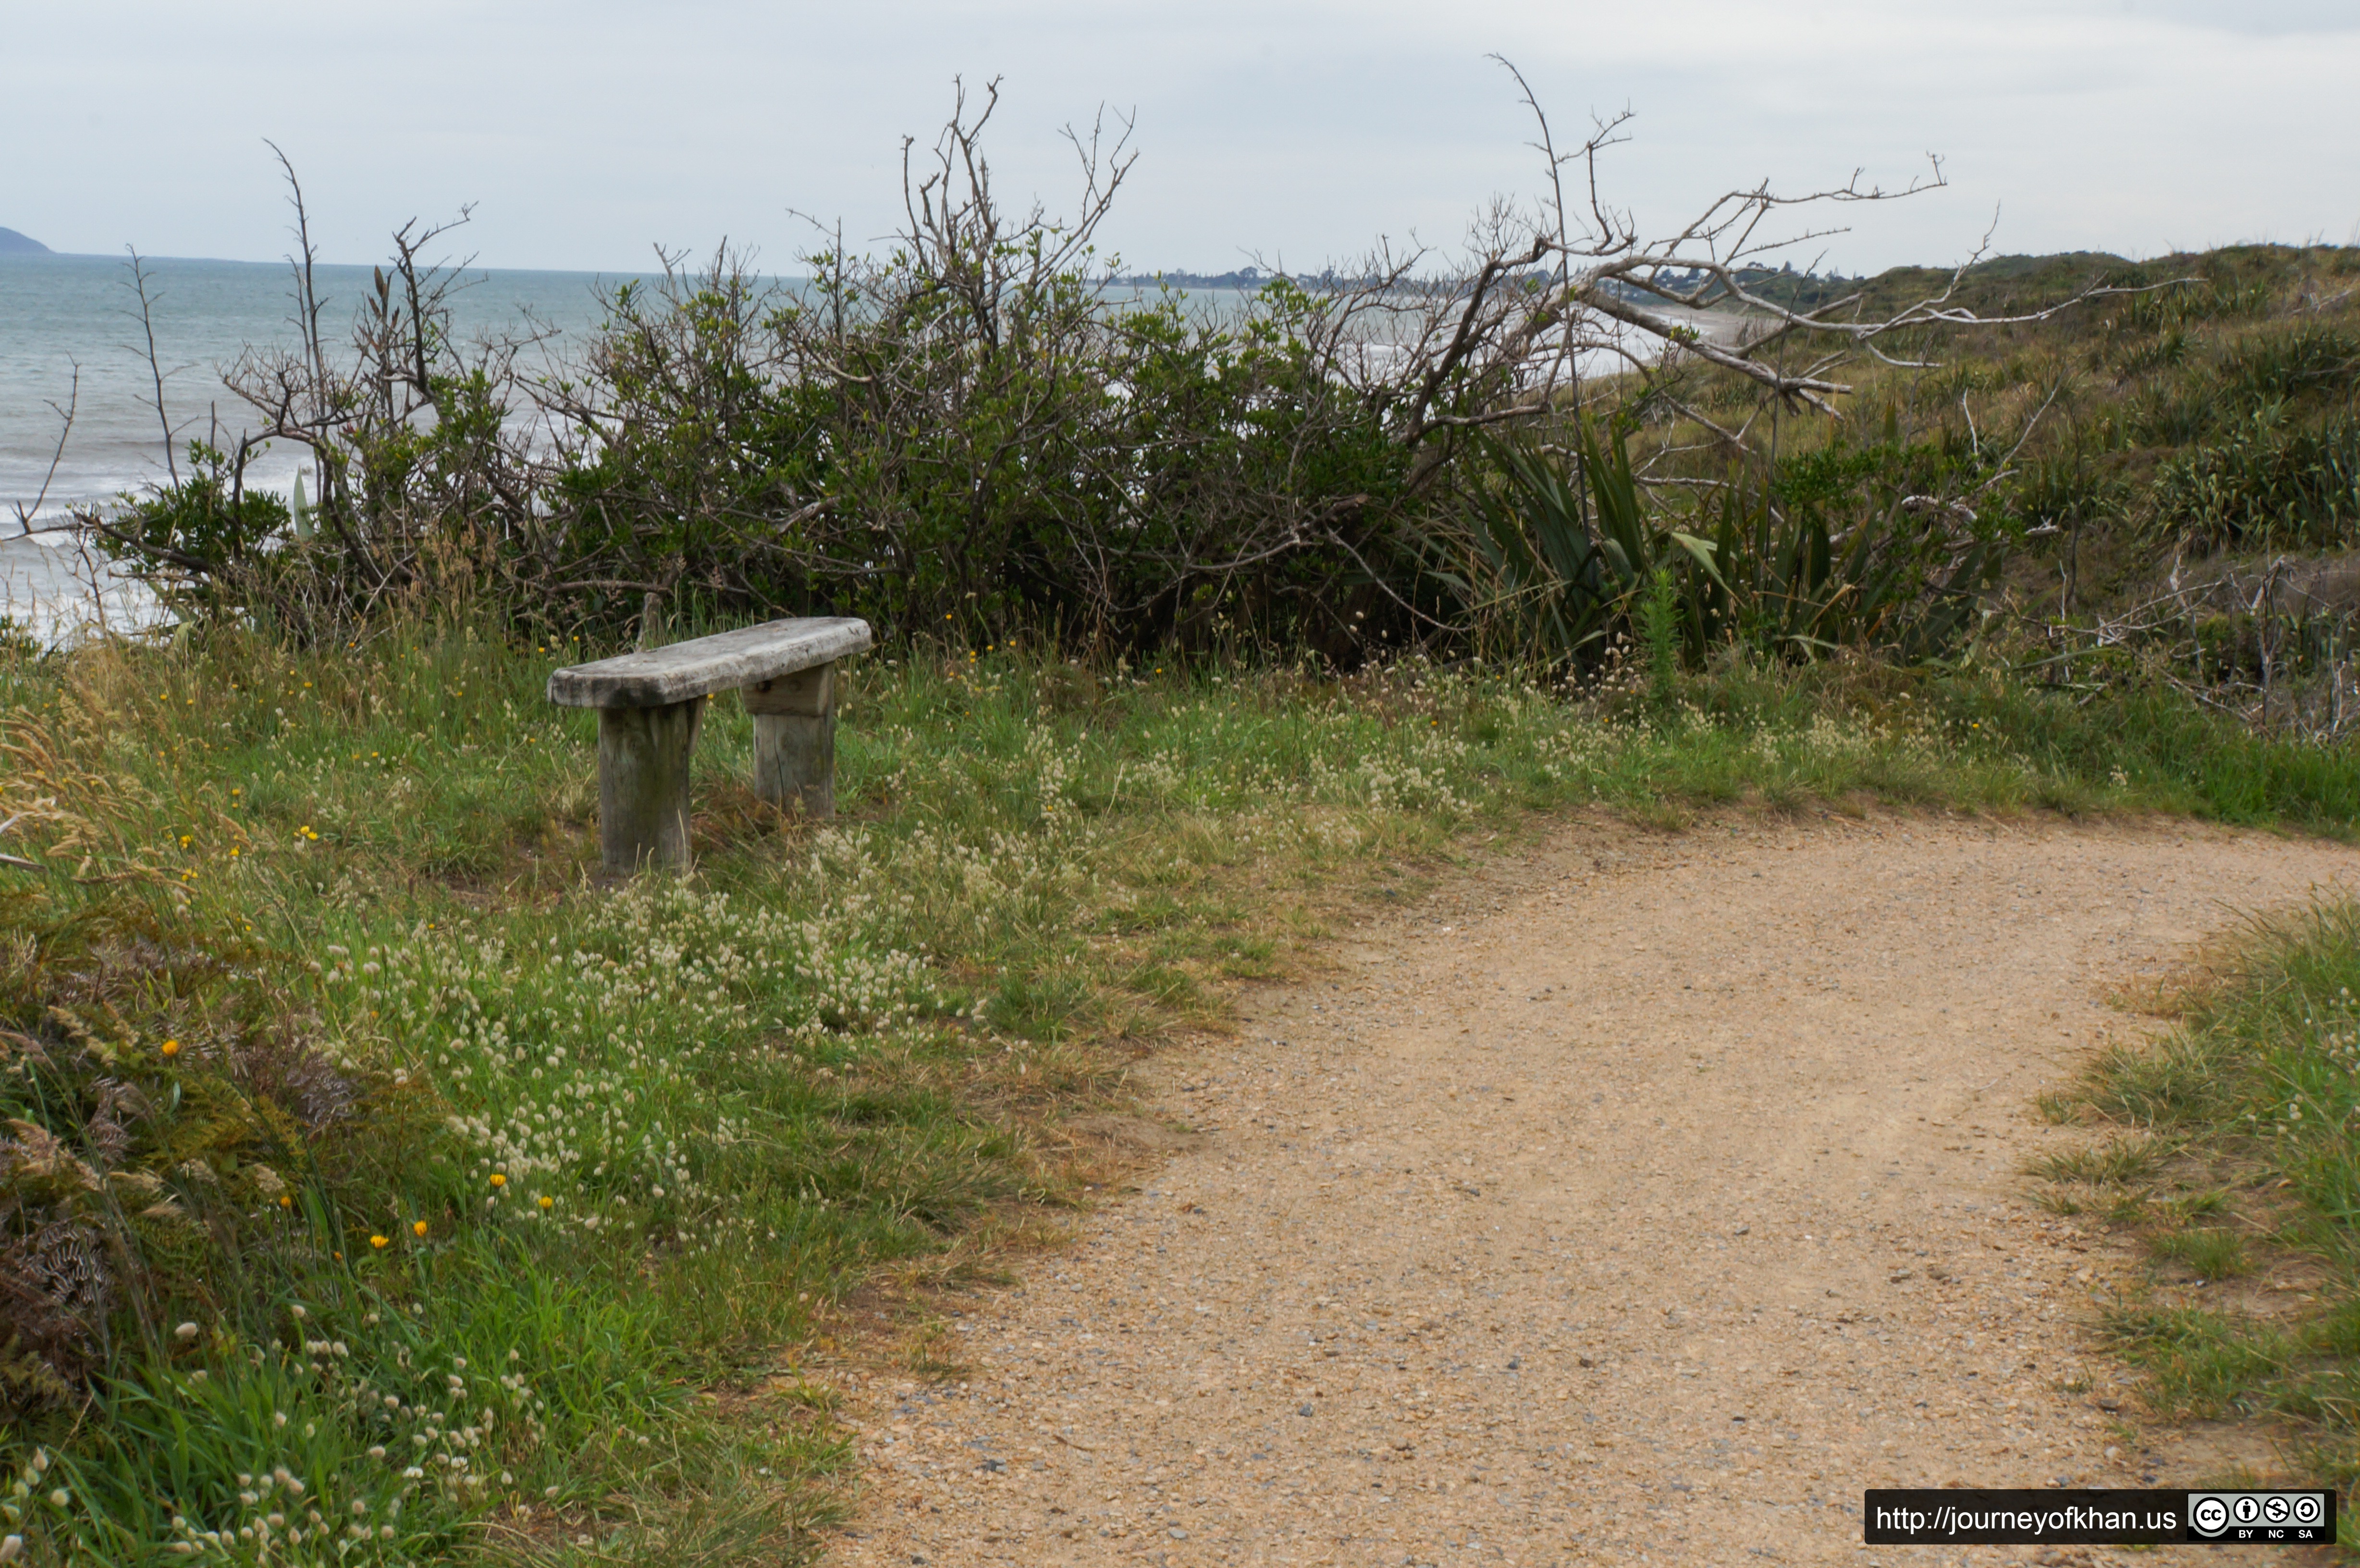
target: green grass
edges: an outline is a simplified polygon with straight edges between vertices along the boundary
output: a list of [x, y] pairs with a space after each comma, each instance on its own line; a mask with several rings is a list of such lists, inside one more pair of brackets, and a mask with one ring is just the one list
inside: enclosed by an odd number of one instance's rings
[[[1598, 808], [1670, 832], [1706, 810], [2147, 811], [2347, 833], [2360, 800], [2360, 762], [2252, 735], [2158, 695], [2077, 703], [1971, 670], [1727, 670], [1617, 710], [1502, 672], [1406, 664], [1344, 680], [1293, 668], [1094, 669], [1006, 649], [873, 655], [847, 676], [835, 823], [788, 823], [748, 793], [749, 721], [716, 702], [699, 750], [695, 877], [609, 887], [596, 881], [592, 724], [541, 700], [548, 670], [582, 654], [420, 626], [360, 647], [299, 650], [245, 633], [190, 631], [171, 646], [0, 659], [0, 821], [46, 874], [0, 867], [0, 1114], [18, 1121], [0, 1201], [0, 1266], [17, 1288], [0, 1344], [1, 1465], [27, 1475], [0, 1510], [34, 1563], [255, 1562], [269, 1550], [344, 1562], [690, 1563], [804, 1557], [847, 1452], [799, 1367], [861, 1345], [847, 1303], [952, 1287], [1084, 1198], [1054, 1120], [1119, 1098], [1122, 1069], [1169, 1029], [1220, 1025], [1235, 981], [1293, 971], [1327, 933], [1394, 906], [1482, 834], [1514, 840], [1560, 811]], [[920, 1323], [901, 1352], [914, 1374], [948, 1368]]]
[[2151, 1252], [2158, 1258], [2178, 1263], [2202, 1281], [2218, 1281], [2248, 1274], [2253, 1267], [2245, 1237], [2232, 1229], [2192, 1227], [2158, 1234], [2150, 1239]]
[[2101, 1184], [2134, 1181], [2152, 1170], [2163, 1153], [2152, 1138], [2119, 1138], [2042, 1157], [2030, 1166], [2031, 1173], [2049, 1181]]
[[2175, 1418], [2215, 1419], [2249, 1408], [2283, 1377], [2302, 1351], [2299, 1343], [2273, 1323], [2236, 1319], [2220, 1312], [2191, 1307], [2145, 1306], [2109, 1312], [2103, 1325], [2119, 1355], [2149, 1374], [2148, 1400], [2160, 1414]]
[[[2289, 1423], [2307, 1464], [2348, 1490], [2360, 1476], [2360, 903], [2324, 900], [2296, 919], [2250, 931], [2237, 967], [2195, 1000], [2180, 1028], [2147, 1048], [2114, 1050], [2096, 1064], [2081, 1103], [2091, 1115], [2136, 1133], [2118, 1133], [2082, 1157], [2062, 1156], [2037, 1172], [2057, 1181], [2106, 1179], [2126, 1185], [2114, 1220], [2138, 1234], [2156, 1267], [2151, 1290], [2115, 1312], [2107, 1325], [2119, 1351], [2151, 1376], [2151, 1401], [2167, 1415], [2265, 1416]], [[2170, 1156], [2128, 1163], [2106, 1152], [2134, 1146]]]

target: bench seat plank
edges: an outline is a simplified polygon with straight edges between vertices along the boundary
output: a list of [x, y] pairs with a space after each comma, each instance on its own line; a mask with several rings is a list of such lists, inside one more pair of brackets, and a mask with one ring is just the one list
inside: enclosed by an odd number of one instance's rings
[[555, 670], [548, 681], [548, 699], [560, 705], [598, 708], [666, 707], [727, 689], [745, 687], [817, 667], [869, 648], [873, 642], [868, 622], [855, 618], [807, 617], [784, 619]]

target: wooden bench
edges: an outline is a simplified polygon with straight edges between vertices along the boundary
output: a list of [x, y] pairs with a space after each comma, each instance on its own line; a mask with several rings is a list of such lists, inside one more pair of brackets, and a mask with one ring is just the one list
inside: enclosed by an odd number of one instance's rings
[[835, 663], [873, 645], [869, 625], [855, 618], [792, 618], [560, 670], [549, 678], [548, 697], [557, 704], [597, 709], [601, 851], [606, 870], [625, 874], [650, 866], [682, 870], [689, 865], [690, 758], [711, 693], [737, 687], [755, 724], [754, 788], [766, 800], [817, 818], [834, 815]]

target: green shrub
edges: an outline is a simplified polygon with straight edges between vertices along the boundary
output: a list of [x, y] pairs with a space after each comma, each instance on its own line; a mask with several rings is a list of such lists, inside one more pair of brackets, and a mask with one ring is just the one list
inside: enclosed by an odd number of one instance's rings
[[2202, 550], [2275, 547], [2344, 547], [2353, 542], [2355, 524], [2360, 524], [2360, 420], [2341, 415], [2316, 428], [2296, 423], [2282, 402], [2269, 401], [2231, 423], [2216, 439], [2177, 456], [2159, 470], [2154, 485], [2155, 525]]
[[2346, 330], [2313, 323], [2289, 332], [2265, 332], [2239, 343], [2219, 364], [2219, 379], [2231, 393], [2256, 406], [2311, 394], [2343, 395], [2360, 386], [2360, 338]]
[[2118, 362], [2115, 373], [2121, 380], [2129, 381], [2162, 369], [2178, 367], [2186, 362], [2189, 345], [2186, 332], [2175, 327], [2134, 348]]
[[224, 453], [195, 441], [189, 447], [189, 476], [151, 495], [130, 500], [107, 518], [108, 545], [161, 571], [201, 593], [212, 593], [241, 565], [250, 563], [288, 532], [291, 520], [287, 504], [271, 492], [246, 490], [242, 472]]
[[2274, 291], [2265, 280], [2242, 282], [2199, 281], [2178, 284], [2133, 296], [2123, 309], [2121, 320], [2125, 327], [2134, 332], [2166, 332], [2202, 322], [2246, 319], [2266, 315], [2274, 302]]
[[[1918, 484], [1936, 484], [1950, 463], [1930, 449], [1888, 445], [1830, 450], [1793, 461], [1766, 489], [1733, 474], [1712, 499], [1685, 517], [1647, 497], [1632, 469], [1628, 428], [1617, 423], [1601, 442], [1586, 422], [1575, 423], [1569, 461], [1532, 443], [1493, 438], [1482, 448], [1490, 463], [1471, 475], [1464, 527], [1428, 544], [1436, 576], [1459, 596], [1486, 648], [1515, 657], [1593, 670], [1620, 639], [1638, 638], [1659, 670], [1666, 637], [1691, 668], [1735, 646], [1776, 659], [1813, 658], [1841, 648], [1874, 648], [1910, 659], [1947, 648], [1972, 622], [1977, 593], [1994, 579], [2005, 554], [1998, 536], [1976, 529], [1970, 507], [1912, 492]], [[1659, 599], [1670, 619], [1651, 618]]]

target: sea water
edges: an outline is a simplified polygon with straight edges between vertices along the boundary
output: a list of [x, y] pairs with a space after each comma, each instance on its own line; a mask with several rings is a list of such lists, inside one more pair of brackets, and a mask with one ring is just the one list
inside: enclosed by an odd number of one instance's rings
[[[167, 420], [174, 458], [185, 471], [187, 441], [212, 438], [225, 449], [264, 421], [222, 379], [246, 349], [289, 348], [299, 344], [291, 270], [284, 265], [154, 258], [146, 261], [164, 411], [162, 415], [127, 259], [81, 256], [0, 256], [0, 515], [14, 519], [20, 506], [50, 517], [167, 482]], [[546, 332], [545, 353], [563, 361], [602, 320], [601, 292], [623, 279], [587, 273], [483, 270], [467, 272], [451, 301], [456, 335], [463, 343], [481, 335]], [[363, 299], [374, 292], [373, 267], [322, 265], [313, 270], [322, 332], [333, 354], [345, 343]], [[300, 446], [280, 441], [250, 464], [248, 484], [284, 492], [306, 460]]]
[[[145, 258], [149, 306], [144, 324], [127, 257], [0, 255], [0, 615], [49, 645], [99, 624], [119, 631], [153, 627], [166, 618], [142, 585], [119, 574], [63, 526], [72, 511], [148, 493], [187, 469], [187, 442], [203, 439], [226, 450], [265, 421], [223, 379], [244, 353], [300, 344], [291, 268], [283, 264]], [[576, 272], [481, 270], [465, 273], [451, 302], [458, 338], [531, 332], [542, 338], [528, 365], [576, 353], [603, 318], [602, 293], [624, 278]], [[363, 299], [375, 291], [373, 267], [322, 265], [313, 270], [322, 329], [332, 353], [347, 341]], [[250, 459], [248, 486], [287, 494], [308, 461], [301, 446], [280, 441]]]

